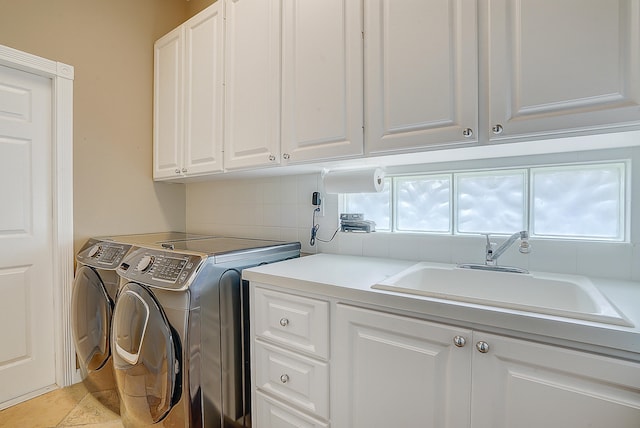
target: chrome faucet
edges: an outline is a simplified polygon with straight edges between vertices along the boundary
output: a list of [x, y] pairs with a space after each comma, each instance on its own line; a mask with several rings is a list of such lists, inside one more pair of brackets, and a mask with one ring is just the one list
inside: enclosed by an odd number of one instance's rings
[[527, 255], [530, 251], [530, 245], [528, 240], [529, 236], [528, 231], [520, 231], [512, 235], [501, 245], [496, 249], [494, 249], [494, 244], [490, 242], [490, 235], [486, 233], [486, 244], [485, 265], [490, 266], [497, 266], [497, 260], [516, 240], [520, 239], [519, 252]]

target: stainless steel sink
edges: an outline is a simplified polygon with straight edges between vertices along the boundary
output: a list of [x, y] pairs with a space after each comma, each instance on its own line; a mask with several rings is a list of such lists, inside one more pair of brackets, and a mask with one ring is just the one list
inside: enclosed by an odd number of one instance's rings
[[633, 327], [633, 325], [600, 291], [587, 277], [546, 273], [514, 273], [501, 271], [466, 269], [444, 264], [419, 263], [373, 286], [371, 288], [396, 292], [525, 311], [617, 325]]

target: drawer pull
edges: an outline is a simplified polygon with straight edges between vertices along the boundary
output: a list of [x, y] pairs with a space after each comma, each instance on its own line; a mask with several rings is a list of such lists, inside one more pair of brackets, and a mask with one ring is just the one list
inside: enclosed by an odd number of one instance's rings
[[279, 322], [282, 327], [286, 327], [289, 323], [289, 320], [286, 318], [281, 318]]
[[284, 384], [286, 384], [289, 380], [289, 376], [286, 374], [284, 374], [280, 376], [280, 381]]

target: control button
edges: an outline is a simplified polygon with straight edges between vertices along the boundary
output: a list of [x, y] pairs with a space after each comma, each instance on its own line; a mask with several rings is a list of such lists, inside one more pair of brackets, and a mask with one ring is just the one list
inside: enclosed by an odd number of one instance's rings
[[145, 255], [140, 260], [137, 265], [137, 270], [141, 272], [144, 272], [148, 270], [152, 265], [154, 261], [154, 257], [153, 256]]

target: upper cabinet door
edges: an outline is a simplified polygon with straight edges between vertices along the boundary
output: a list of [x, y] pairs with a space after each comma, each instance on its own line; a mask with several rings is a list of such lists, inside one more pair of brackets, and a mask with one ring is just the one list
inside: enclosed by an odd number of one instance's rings
[[366, 152], [371, 155], [400, 150], [412, 151], [450, 143], [471, 143], [477, 141], [478, 118], [477, 43], [477, 8], [475, 0], [365, 0], [365, 69]]
[[184, 173], [189, 175], [223, 171], [223, 124], [224, 90], [223, 72], [224, 62], [224, 35], [223, 2], [217, 2], [185, 23], [185, 77], [184, 86], [185, 100], [184, 125], [185, 129], [184, 142]]
[[248, 168], [278, 163], [280, 158], [280, 90], [281, 0], [226, 0], [226, 53], [225, 60], [226, 92], [225, 103], [224, 160], [226, 169]]
[[282, 156], [289, 162], [295, 162], [358, 155], [363, 154], [363, 81], [362, 70], [363, 52], [362, 29], [362, 2], [352, 0], [326, 0], [318, 1], [284, 0], [283, 9], [282, 131]]
[[184, 32], [183, 27], [178, 27], [157, 41], [154, 46], [154, 111], [153, 134], [153, 178], [158, 179], [179, 176], [182, 167], [183, 145], [183, 77], [183, 42]]
[[582, 0], [538, 0], [534, 2], [518, 0], [488, 0], [485, 21], [488, 26], [486, 80], [489, 84], [487, 106], [489, 113], [485, 123], [491, 141], [518, 136], [542, 136], [579, 130], [605, 128], [640, 120], [640, 3], [636, 0], [596, 0], [586, 2]]

